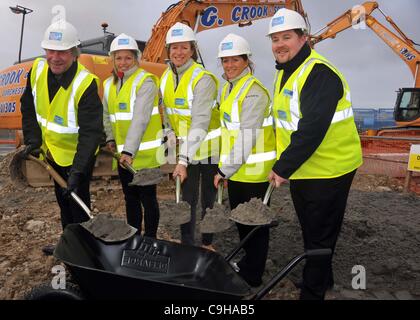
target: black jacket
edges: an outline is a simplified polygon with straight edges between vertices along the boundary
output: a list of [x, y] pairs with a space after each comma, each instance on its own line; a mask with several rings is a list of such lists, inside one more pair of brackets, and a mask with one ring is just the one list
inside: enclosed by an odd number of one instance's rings
[[[300, 98], [300, 108], [302, 117], [299, 122], [297, 131], [293, 132], [291, 136], [291, 141], [288, 147], [284, 151], [273, 167], [275, 173], [283, 178], [287, 179], [314, 153], [321, 143], [329, 127], [339, 101], [343, 95], [343, 85], [340, 78], [328, 67], [323, 64], [316, 64], [311, 71], [301, 91]], [[287, 80], [292, 74], [304, 61], [311, 54], [311, 49], [306, 43], [295, 57], [291, 60], [283, 64], [276, 63], [276, 69], [284, 71], [280, 90]]]
[[[102, 120], [103, 114], [103, 108], [102, 103], [98, 95], [98, 90], [96, 82], [92, 81], [91, 85], [86, 90], [79, 101], [77, 117], [79, 126], [77, 151], [73, 160], [72, 170], [86, 174], [88, 169], [88, 165], [93, 161], [96, 150], [103, 137], [103, 124]], [[22, 127], [24, 138], [24, 143], [27, 145], [32, 144], [39, 148], [42, 143], [42, 134], [36, 118], [36, 113], [34, 104], [30, 79], [31, 69], [28, 74], [26, 88], [21, 98]], [[61, 86], [66, 90], [72, 82], [77, 70], [77, 62], [74, 62], [68, 70], [59, 77], [55, 76], [48, 68], [48, 84], [49, 100], [51, 102]]]

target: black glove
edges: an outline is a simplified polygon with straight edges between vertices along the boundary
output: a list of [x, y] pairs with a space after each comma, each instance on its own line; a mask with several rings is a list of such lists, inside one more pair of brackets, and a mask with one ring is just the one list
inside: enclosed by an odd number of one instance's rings
[[65, 196], [70, 197], [72, 192], [74, 192], [77, 194], [79, 186], [83, 179], [84, 175], [83, 173], [75, 170], [71, 169], [67, 181], [67, 189], [65, 189], [65, 193], [64, 191]]
[[33, 144], [29, 144], [27, 145], [26, 145], [24, 150], [23, 153], [23, 157], [26, 158], [30, 155], [34, 156], [34, 157], [38, 158], [41, 152], [41, 148]]

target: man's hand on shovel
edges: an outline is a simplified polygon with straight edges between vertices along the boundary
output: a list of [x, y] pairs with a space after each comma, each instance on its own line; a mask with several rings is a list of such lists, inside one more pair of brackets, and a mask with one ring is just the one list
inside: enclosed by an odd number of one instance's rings
[[275, 173], [274, 171], [271, 171], [268, 177], [269, 182], [273, 182], [274, 183], [276, 188], [280, 187], [282, 184], [287, 183], [288, 183], [288, 180], [283, 178]]

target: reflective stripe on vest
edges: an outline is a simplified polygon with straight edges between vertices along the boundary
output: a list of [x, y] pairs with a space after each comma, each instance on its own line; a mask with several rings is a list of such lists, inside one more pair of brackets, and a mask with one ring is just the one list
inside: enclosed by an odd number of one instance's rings
[[[276, 159], [277, 155], [276, 151], [270, 151], [268, 152], [262, 153], [250, 154], [245, 162], [247, 164], [252, 164], [256, 163], [263, 162]], [[224, 163], [227, 160], [228, 156], [229, 155], [221, 155], [220, 160], [220, 162]]]
[[[38, 114], [37, 105], [37, 96], [36, 91], [37, 93], [36, 85], [32, 87], [32, 92], [35, 109], [38, 122], [41, 122], [44, 127], [46, 124], [46, 119], [44, 119]], [[45, 59], [40, 59], [38, 62], [38, 63], [37, 67], [35, 71], [36, 73], [35, 79], [35, 83], [37, 82], [42, 72], [45, 65], [46, 61]]]
[[[216, 138], [221, 136], [221, 129], [219, 126], [219, 128], [209, 131], [206, 136], [203, 140], [203, 142], [206, 141]], [[186, 141], [187, 139], [186, 135], [181, 137], [177, 137], [181, 140]]]
[[[140, 151], [152, 149], [160, 147], [162, 144], [162, 139], [160, 138], [152, 141], [142, 142], [141, 142], [138, 149]], [[120, 152], [120, 153], [124, 150], [124, 146], [123, 144], [117, 146], [118, 152]]]
[[[290, 111], [291, 121], [280, 120], [279, 118], [275, 118], [275, 123], [277, 127], [285, 129], [291, 131], [297, 131], [300, 118], [299, 100], [298, 81], [303, 74], [306, 70], [309, 65], [315, 61], [320, 61], [326, 64], [338, 73], [337, 69], [327, 61], [315, 58], [311, 58], [306, 62], [297, 76], [293, 84], [293, 94], [290, 100]], [[353, 111], [351, 106], [348, 108], [340, 111], [336, 111], [331, 122], [334, 123], [345, 120], [353, 116]], [[351, 97], [349, 89], [345, 83], [343, 83], [346, 96], [346, 99], [350, 102]], [[277, 83], [279, 80], [279, 71], [277, 74]]]
[[[72, 90], [69, 100], [67, 108], [67, 126], [60, 125], [53, 122], [49, 122], [37, 112], [36, 116], [39, 123], [40, 122], [43, 127], [46, 127], [47, 130], [62, 134], [73, 134], [78, 133], [79, 127], [77, 124], [76, 113], [74, 107], [75, 96], [80, 86], [89, 74], [89, 72], [85, 70], [81, 70], [73, 81]], [[36, 72], [36, 80], [37, 82], [42, 70], [40, 67], [41, 61], [42, 61], [42, 69], [45, 65], [45, 61], [46, 60], [40, 60]], [[32, 91], [35, 93], [34, 102], [36, 99], [36, 89]], [[34, 108], [37, 108], [36, 104]]]

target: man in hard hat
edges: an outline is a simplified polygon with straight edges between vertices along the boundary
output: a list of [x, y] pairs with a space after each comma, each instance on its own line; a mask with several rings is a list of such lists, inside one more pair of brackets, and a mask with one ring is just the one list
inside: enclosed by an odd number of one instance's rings
[[[271, 39], [273, 53], [276, 60], [277, 71], [273, 96], [273, 113], [276, 127], [277, 161], [273, 167], [268, 179], [275, 182], [277, 187], [289, 180], [292, 199], [301, 226], [305, 250], [313, 249], [330, 248], [334, 251], [344, 214], [349, 190], [357, 168], [362, 164], [361, 146], [354, 120], [351, 104], [349, 87], [343, 75], [327, 59], [311, 49], [307, 42], [307, 28], [304, 18], [297, 12], [287, 9], [281, 9], [271, 18], [268, 35]], [[332, 256], [320, 259], [308, 260], [303, 271], [303, 281], [301, 285], [301, 299], [324, 299], [327, 288], [333, 286]]]
[[[170, 62], [170, 66], [161, 77], [160, 87], [165, 111], [166, 125], [172, 128], [181, 142], [178, 162], [173, 173], [173, 177], [179, 177], [182, 183], [182, 192], [183, 200], [188, 202], [191, 207], [191, 221], [181, 226], [181, 243], [195, 245], [196, 210], [199, 192], [201, 188], [201, 216], [205, 216], [206, 208], [212, 208], [215, 200], [216, 190], [213, 186], [213, 177], [217, 171], [220, 131], [219, 113], [217, 106], [217, 90], [218, 82], [216, 77], [201, 65], [196, 62], [197, 58], [196, 40], [194, 32], [188, 25], [177, 22], [167, 31], [166, 42]], [[202, 234], [202, 246], [210, 250], [215, 250], [212, 246], [212, 234]]]
[[158, 168], [164, 161], [164, 153], [162, 141], [162, 125], [161, 118], [158, 108], [159, 101], [158, 90], [158, 78], [152, 74], [147, 72], [139, 66], [139, 60], [141, 53], [134, 38], [123, 33], [113, 40], [110, 47], [110, 54], [114, 67], [112, 76], [105, 80], [103, 104], [104, 108], [104, 127], [106, 135], [106, 146], [113, 152], [121, 153], [119, 164], [117, 168], [125, 199], [127, 222], [141, 233], [144, 207], [144, 236], [156, 238], [159, 221], [159, 208], [157, 198], [157, 184], [140, 186], [131, 184], [134, 175], [123, 166], [127, 163], [137, 170], [148, 168]]
[[[41, 150], [50, 164], [67, 182], [67, 188], [63, 189], [55, 182], [55, 193], [61, 213], [61, 221], [63, 229], [70, 223], [78, 223], [88, 220], [87, 214], [68, 196], [74, 192], [90, 207], [89, 184], [95, 161], [95, 153], [101, 140], [103, 131], [102, 120], [102, 104], [98, 95], [98, 78], [91, 73], [77, 61], [80, 52], [78, 46], [80, 44], [75, 27], [64, 20], [59, 20], [49, 26], [46, 31], [41, 46], [45, 51], [45, 58], [36, 58], [29, 73], [25, 91], [21, 98], [22, 125], [25, 145], [25, 154], [40, 155]], [[42, 249], [47, 254], [52, 254], [54, 246], [48, 246]]]

